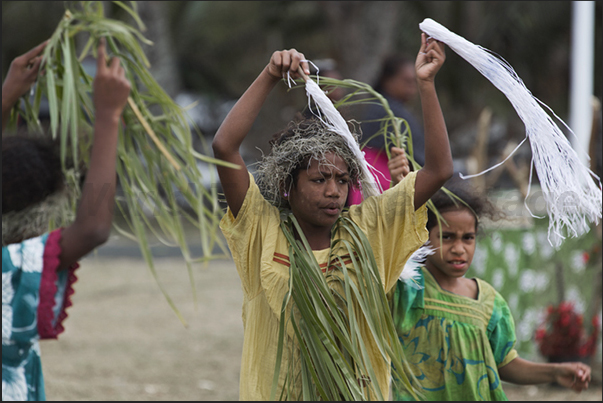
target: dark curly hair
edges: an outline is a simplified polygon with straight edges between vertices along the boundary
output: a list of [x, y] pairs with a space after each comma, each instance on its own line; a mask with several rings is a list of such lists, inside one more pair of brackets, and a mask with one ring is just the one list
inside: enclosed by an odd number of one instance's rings
[[[458, 176], [453, 176], [443, 187], [458, 197], [460, 200], [448, 194], [442, 189], [438, 190], [430, 199], [439, 213], [466, 209], [472, 213], [475, 217], [475, 229], [478, 230], [481, 218], [486, 217], [492, 220], [497, 220], [502, 218], [503, 214], [487, 197], [484, 192], [480, 191], [474, 187], [468, 182], [459, 178]], [[432, 210], [428, 208], [428, 216], [427, 227], [428, 231], [438, 224], [438, 219]]]
[[2, 214], [15, 211], [20, 211], [43, 200], [49, 196], [63, 189], [64, 185], [64, 177], [60, 161], [58, 143], [47, 137], [24, 135], [4, 137], [2, 141]]

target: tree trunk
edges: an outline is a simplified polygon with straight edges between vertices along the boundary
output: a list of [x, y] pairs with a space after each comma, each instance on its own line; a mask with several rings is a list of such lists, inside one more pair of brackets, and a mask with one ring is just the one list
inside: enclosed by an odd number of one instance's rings
[[177, 67], [176, 56], [172, 43], [171, 31], [169, 29], [167, 17], [167, 8], [163, 1], [137, 1], [138, 11], [140, 17], [146, 26], [147, 30], [143, 32], [146, 38], [152, 41], [154, 45], [142, 45], [144, 51], [151, 65], [150, 72], [161, 87], [173, 98], [181, 89], [181, 79], [179, 71]]
[[396, 32], [396, 23], [399, 19], [399, 15], [403, 2], [383, 1], [360, 1], [348, 2], [324, 1], [321, 4], [329, 19], [330, 29], [340, 52], [333, 57], [341, 62], [343, 76], [371, 84], [376, 79], [384, 56], [394, 47], [394, 36], [391, 32]]

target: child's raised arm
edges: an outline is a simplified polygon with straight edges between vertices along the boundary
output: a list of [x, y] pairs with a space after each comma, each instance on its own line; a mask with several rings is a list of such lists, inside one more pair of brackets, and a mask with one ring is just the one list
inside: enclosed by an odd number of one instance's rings
[[500, 378], [504, 381], [512, 383], [526, 385], [556, 382], [560, 385], [572, 389], [577, 392], [587, 389], [591, 378], [591, 368], [587, 365], [580, 362], [572, 362], [555, 364], [551, 363], [536, 363], [517, 357], [508, 364], [499, 369]]
[[437, 73], [445, 61], [445, 53], [444, 44], [433, 39], [427, 40], [426, 34], [422, 32], [422, 44], [416, 60], [415, 66], [424, 122], [425, 152], [425, 164], [417, 173], [415, 188], [414, 204], [416, 209], [423, 205], [453, 174], [453, 164], [448, 135], [443, 115], [437, 95], [434, 80]]
[[113, 58], [107, 66], [104, 39], [101, 39], [98, 48], [97, 70], [93, 86], [93, 97], [95, 112], [94, 135], [90, 163], [74, 223], [62, 231], [61, 243], [60, 268], [66, 268], [106, 241], [110, 233], [112, 223], [116, 182], [116, 162], [118, 130], [121, 114], [126, 103], [130, 92], [130, 84], [128, 80], [118, 58]]
[[[294, 49], [283, 51], [277, 51], [273, 53], [269, 63], [236, 103], [219, 128], [213, 140], [212, 147], [216, 158], [233, 163], [245, 168], [245, 164], [240, 154], [239, 148], [249, 131], [270, 92], [279, 80], [285, 77], [288, 71], [292, 79], [299, 77], [298, 67], [302, 66], [306, 74], [310, 74], [307, 62], [302, 62], [305, 58], [303, 54], [298, 52]], [[232, 214], [236, 217], [242, 205], [249, 186], [249, 178], [247, 169], [233, 169], [217, 165], [218, 172], [225, 197]]]
[[48, 42], [48, 39], [24, 54], [14, 59], [11, 63], [5, 80], [2, 87], [2, 130], [4, 136], [4, 130], [10, 117], [10, 112], [21, 96], [27, 93], [36, 80], [42, 59], [41, 53]]

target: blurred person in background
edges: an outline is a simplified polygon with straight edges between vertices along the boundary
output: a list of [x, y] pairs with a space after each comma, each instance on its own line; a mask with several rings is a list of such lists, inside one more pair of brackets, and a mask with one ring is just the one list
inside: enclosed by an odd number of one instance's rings
[[[387, 57], [382, 64], [381, 72], [374, 86], [375, 90], [385, 97], [394, 115], [407, 121], [412, 136], [413, 154], [414, 160], [423, 167], [424, 163], [425, 146], [423, 128], [420, 122], [406, 106], [418, 95], [414, 61], [404, 55], [395, 54]], [[364, 106], [362, 113], [362, 136], [361, 143], [367, 142], [363, 149], [366, 159], [379, 173], [375, 175], [383, 189], [389, 189], [391, 180], [387, 165], [388, 161], [384, 136], [375, 134], [379, 131], [381, 124], [379, 120], [385, 117], [387, 113], [381, 104], [374, 103]], [[358, 192], [350, 193], [349, 204], [358, 204], [362, 199]]]
[[[331, 78], [339, 80], [343, 80], [343, 77], [337, 66], [337, 63], [334, 59], [328, 58], [313, 61], [314, 64], [318, 69], [317, 75], [319, 76], [319, 81], [321, 77]], [[326, 94], [334, 103], [342, 99], [345, 95], [345, 90], [340, 87], [335, 87]]]

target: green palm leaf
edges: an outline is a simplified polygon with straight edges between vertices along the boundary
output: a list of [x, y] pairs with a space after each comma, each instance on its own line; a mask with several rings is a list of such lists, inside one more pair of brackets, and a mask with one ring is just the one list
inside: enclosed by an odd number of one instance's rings
[[[148, 238], [149, 234], [163, 244], [180, 248], [187, 268], [194, 294], [194, 282], [191, 264], [223, 257], [228, 254], [227, 246], [219, 231], [219, 222], [222, 212], [217, 200], [215, 185], [209, 190], [200, 185], [203, 179], [197, 165], [197, 161], [239, 168], [235, 165], [211, 158], [193, 149], [193, 135], [184, 110], [162, 89], [149, 72], [149, 63], [140, 43], [151, 44], [140, 31], [144, 26], [137, 13], [136, 2], [114, 2], [134, 18], [138, 28], [117, 20], [104, 17], [103, 2], [85, 1], [81, 2], [65, 2], [66, 11], [44, 50], [42, 68], [46, 73], [38, 77], [33, 106], [26, 97], [25, 110], [20, 111], [30, 130], [40, 131], [38, 117], [41, 96], [48, 98], [50, 113], [50, 129], [54, 139], [59, 135], [62, 165], [67, 174], [68, 160], [75, 166], [88, 166], [94, 110], [92, 99], [92, 80], [81, 63], [91, 52], [94, 57], [99, 38], [107, 38], [108, 53], [119, 58], [131, 85], [129, 103], [123, 111], [118, 146], [117, 175], [122, 194], [117, 199], [118, 210], [123, 213], [128, 228], [115, 228], [120, 233], [125, 234], [138, 242], [142, 255], [168, 302], [184, 324], [184, 320], [161, 285], [153, 264], [152, 246]], [[192, 222], [201, 236], [202, 256], [193, 256], [189, 250], [183, 222]], [[71, 205], [75, 208], [79, 191], [79, 175], [67, 175], [74, 196]], [[75, 39], [82, 37], [87, 40], [80, 56], [75, 53]], [[67, 216], [53, 222], [53, 226], [65, 225], [69, 220]], [[147, 216], [146, 207], [151, 207], [153, 216]], [[178, 201], [177, 194], [182, 196], [184, 203]], [[194, 134], [201, 137], [199, 131], [195, 129]]]
[[[280, 318], [279, 339], [271, 399], [276, 399], [277, 386], [281, 371], [285, 371], [285, 384], [279, 395], [279, 399], [304, 400], [354, 400], [387, 399], [389, 391], [382, 391], [376, 381], [362, 382], [377, 379], [361, 327], [361, 321], [366, 324], [382, 358], [392, 363], [394, 378], [414, 393], [408, 374], [403, 352], [395, 330], [388, 302], [372, 251], [364, 233], [349, 219], [340, 217], [334, 228], [328, 274], [323, 273], [311, 250], [294, 216], [290, 213], [282, 222], [281, 227], [290, 244], [290, 271], [289, 290], [284, 298]], [[287, 336], [286, 326], [291, 326], [295, 338], [291, 341]], [[347, 267], [340, 256], [351, 256], [351, 266]], [[287, 368], [282, 368], [283, 354], [289, 354]]]

